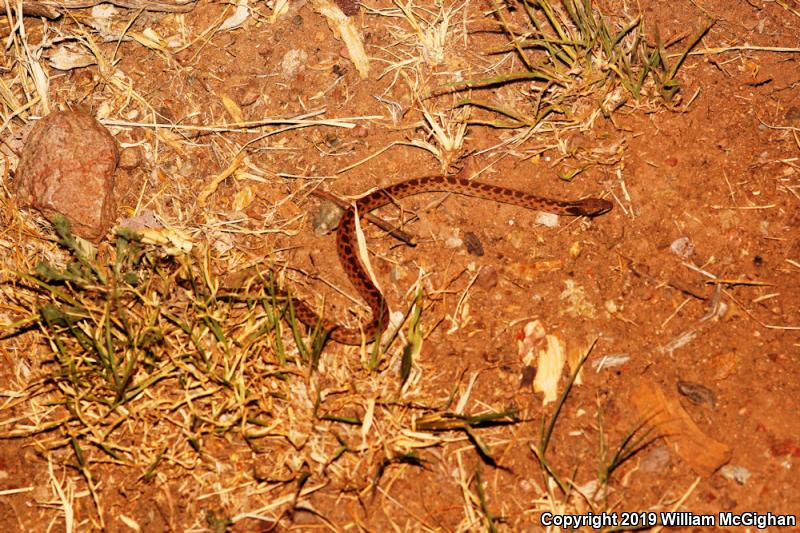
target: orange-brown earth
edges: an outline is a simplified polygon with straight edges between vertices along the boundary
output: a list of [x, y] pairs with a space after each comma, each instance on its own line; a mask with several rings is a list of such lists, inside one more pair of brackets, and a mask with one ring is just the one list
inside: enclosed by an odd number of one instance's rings
[[[515, 408], [523, 422], [475, 432], [489, 444], [496, 466], [488, 463], [461, 431], [443, 435], [449, 442], [417, 452], [425, 465], [391, 464], [376, 489], [369, 489], [381, 460], [374, 449], [362, 453], [349, 481], [339, 476], [287, 514], [290, 499], [267, 516], [282, 516], [279, 529], [450, 530], [483, 529], [472, 476], [481, 473], [487, 509], [508, 530], [538, 530], [544, 474], [530, 447], [539, 442], [542, 414], [552, 412], [530, 388], [531, 374], [517, 351], [524, 324], [535, 318], [572, 348], [597, 339], [579, 384], [571, 393], [556, 426], [547, 458], [553, 469], [580, 487], [597, 479], [603, 437], [612, 448], [643, 419], [635, 404], [643, 386], [677, 399], [703, 434], [729, 448], [731, 464], [752, 474], [742, 484], [719, 472], [703, 473], [676, 452], [669, 438], [658, 440], [625, 463], [612, 479], [608, 502], [618, 511], [670, 510], [798, 513], [800, 444], [797, 418], [800, 396], [800, 63], [797, 47], [800, 28], [797, 3], [704, 1], [602, 3], [607, 14], [640, 16], [666, 40], [682, 37], [669, 51], [676, 54], [708, 18], [716, 21], [697, 49], [743, 46], [689, 57], [680, 71], [681, 100], [671, 107], [632, 103], [584, 128], [530, 138], [523, 143], [480, 154], [511, 136], [507, 131], [472, 126], [461, 153], [478, 153], [466, 164], [484, 180], [561, 198], [603, 195], [616, 203], [613, 212], [591, 221], [562, 220], [557, 229], [537, 225], [535, 213], [469, 198], [431, 194], [405, 200], [402, 208], [420, 219], [407, 227], [422, 243], [412, 250], [386, 238], [370, 238], [373, 265], [393, 307], [404, 311], [411, 298], [405, 294], [424, 268], [427, 306], [421, 317], [427, 337], [418, 360], [422, 392], [444, 409], [452, 392], [457, 402], [472, 382], [466, 413]], [[346, 173], [335, 173], [394, 142], [424, 137], [418, 100], [409, 100], [415, 72], [378, 74], [405, 49], [393, 29], [404, 22], [363, 9], [356, 18], [374, 62], [371, 77], [362, 81], [321, 17], [307, 5], [274, 24], [265, 22], [270, 10], [258, 1], [259, 24], [254, 16], [243, 29], [221, 33], [171, 57], [127, 41], [120, 46], [118, 67], [165, 121], [215, 125], [229, 120], [220, 95], [236, 100], [250, 121], [265, 116], [292, 116], [325, 106], [328, 118], [373, 116], [354, 131], [312, 127], [252, 145], [249, 158], [267, 177], [252, 182], [226, 180], [203, 208], [194, 200], [207, 179], [229, 165], [234, 140], [240, 145], [253, 136], [217, 134], [199, 136], [180, 146], [161, 146], [158, 160], [145, 158], [128, 186], [128, 217], [142, 189], [152, 210], [186, 225], [239, 216], [232, 202], [246, 184], [256, 197], [244, 210], [253, 228], [269, 227], [262, 219], [289, 192], [299, 193], [277, 209], [280, 222], [307, 215], [290, 233], [235, 237], [235, 246], [256, 255], [283, 248], [289, 265], [320, 277], [326, 283], [299, 280], [302, 295], [322, 295], [342, 319], [350, 303], [327, 284], [350, 291], [336, 259], [333, 238], [313, 235], [310, 221], [320, 202], [303, 192], [309, 180], [277, 176], [333, 176], [322, 187], [345, 197], [411, 177], [440, 172], [439, 163], [424, 150], [397, 146]], [[139, 480], [140, 471], [98, 464], [95, 474], [110, 530], [126, 530], [121, 514], [133, 519], [144, 531], [209, 529], [208, 515], [233, 519], [235, 531], [268, 531], [271, 523], [242, 516], [300, 487], [272, 489], [256, 475], [263, 456], [236, 440], [208, 440], [208, 454], [221, 462], [188, 471], [164, 465], [166, 475], [148, 483]], [[33, 438], [0, 442], [0, 491], [25, 490], [0, 497], [0, 521], [7, 530], [31, 531], [65, 527], [48, 482], [48, 462]], [[111, 97], [92, 67], [51, 75], [51, 101], [97, 111]], [[490, 61], [482, 52], [505, 42], [500, 34], [466, 31], [438, 71], [476, 70]], [[0, 343], [4, 356], [3, 389], [13, 390], [20, 358], [34, 368], [49, 356], [46, 347], [30, 333]], [[226, 4], [202, 1], [181, 22], [197, 34], [220, 16]], [[328, 346], [320, 373], [338, 364], [358, 367], [358, 353]], [[143, 12], [132, 28], [177, 27], [170, 15]], [[304, 68], [287, 79], [280, 66], [290, 49], [305, 51]], [[75, 501], [76, 518], [89, 530], [95, 507], [85, 491]], [[490, 4], [466, 3], [457, 18], [469, 30]], [[116, 129], [120, 142], [151, 140], [147, 130]], [[399, 102], [404, 113], [394, 125], [377, 97]], [[485, 252], [476, 256], [459, 243], [471, 231]], [[630, 357], [622, 366], [597, 369], [597, 361], [622, 354]], [[388, 387], [397, 387], [396, 361], [380, 371]], [[55, 477], [74, 477], [78, 492], [86, 487], [74, 470], [56, 467]], [[670, 247], [686, 237], [694, 251], [684, 258]], [[568, 183], [556, 177], [587, 163], [587, 170]], [[2, 236], [12, 244], [42, 236], [27, 233]], [[432, 67], [421, 67], [427, 86], [438, 84]], [[56, 465], [71, 455], [64, 449], [49, 454]], [[41, 21], [28, 19], [28, 32], [41, 35]], [[364, 417], [363, 405], [351, 405], [345, 414]], [[115, 118], [142, 120], [118, 106]], [[497, 94], [510, 100], [517, 89], [504, 87]], [[718, 300], [724, 309], [703, 321]], [[439, 101], [440, 110], [458, 98]]]

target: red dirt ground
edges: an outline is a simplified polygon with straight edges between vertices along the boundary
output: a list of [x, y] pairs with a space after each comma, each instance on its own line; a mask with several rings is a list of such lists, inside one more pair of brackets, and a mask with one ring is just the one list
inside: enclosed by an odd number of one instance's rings
[[[677, 400], [703, 435], [730, 448], [730, 465], [744, 468], [752, 475], [741, 484], [719, 472], [708, 475], [680, 456], [668, 439], [655, 442], [615, 472], [608, 501], [615, 511], [684, 510], [698, 514], [724, 511], [797, 514], [800, 506], [797, 477], [800, 460], [800, 128], [800, 54], [794, 52], [735, 50], [691, 56], [680, 71], [681, 101], [674, 106], [626, 106], [608, 119], [599, 116], [589, 128], [526, 141], [502, 157], [476, 155], [467, 163], [473, 172], [492, 164], [480, 179], [559, 198], [603, 195], [616, 203], [613, 212], [588, 222], [562, 219], [558, 229], [539, 226], [534, 212], [453, 195], [434, 209], [426, 208], [444, 195], [433, 193], [403, 200], [403, 208], [420, 216], [409, 228], [422, 242], [413, 250], [368, 229], [373, 265], [393, 308], [404, 310], [421, 266], [428, 275], [422, 325], [427, 337], [419, 358], [422, 391], [444, 408], [452, 391], [457, 402], [473, 378], [467, 412], [515, 408], [523, 423], [477, 432], [489, 443], [498, 468], [485, 463], [462, 432], [435, 434], [449, 442], [419, 452], [425, 467], [390, 465], [377, 490], [368, 490], [381, 458], [365, 453], [348, 483], [340, 477], [305, 500], [305, 507], [283, 515], [279, 530], [481, 530], [482, 522], [469, 523], [461, 474], [481, 471], [487, 507], [507, 531], [541, 530], [542, 469], [529, 447], [538, 442], [543, 408], [516, 347], [525, 323], [535, 318], [572, 348], [597, 340], [586, 366], [559, 419], [548, 456], [552, 468], [580, 486], [597, 479], [601, 435], [613, 448], [643, 417], [636, 407], [644, 388]], [[227, 119], [219, 95], [256, 103], [244, 107], [247, 117], [294, 115], [326, 105], [329, 117], [387, 115], [376, 94], [413, 110], [394, 127], [389, 120], [370, 120], [354, 134], [331, 128], [301, 130], [253, 149], [252, 161], [272, 173], [336, 177], [322, 187], [343, 197], [441, 169], [426, 151], [397, 146], [349, 172], [334, 173], [393, 142], [422, 137], [417, 103], [408, 101], [408, 80], [378, 79], [378, 61], [369, 80], [361, 80], [321, 18], [306, 5], [289, 19], [216, 35], [206, 46], [187, 49], [168, 63], [164, 56], [132, 43], [123, 43], [118, 67], [166, 120], [209, 125]], [[238, 441], [208, 441], [211, 456], [230, 458], [226, 464], [198, 466], [193, 473], [172, 469], [152, 483], [137, 481], [140, 472], [103, 464], [97, 471], [109, 530], [127, 530], [119, 515], [130, 517], [145, 531], [205, 530], [209, 511], [228, 519], [267, 505], [275, 495], [254, 478], [262, 457]], [[641, 1], [641, 16], [666, 39], [697, 31], [708, 17], [716, 22], [699, 47], [798, 47], [800, 17], [776, 2]], [[145, 179], [145, 193], [160, 216], [189, 225], [236, 214], [232, 200], [243, 184], [225, 181], [206, 211], [193, 201], [205, 178], [225, 169], [230, 157], [208, 139], [198, 138], [194, 146], [131, 174], [128, 205], [133, 206]], [[45, 457], [31, 439], [0, 441], [0, 490], [26, 489], [0, 498], [0, 525], [7, 531], [61, 530], [65, 522], [53, 503]], [[339, 265], [332, 236], [315, 236], [309, 223], [320, 202], [301, 193], [278, 209], [281, 221], [306, 213], [295, 234], [237, 237], [236, 245], [257, 255], [281, 248], [288, 263], [353, 295]], [[52, 79], [52, 100], [95, 110], [105, 100], [90, 68], [71, 71]], [[257, 198], [244, 212], [260, 228], [273, 203], [307, 184], [302, 180], [272, 176], [250, 184]], [[7, 364], [0, 382], [10, 391], [17, 357], [35, 367], [48, 353], [28, 335], [0, 343]], [[387, 19], [362, 13], [359, 19], [371, 55], [384, 57], [393, 44]], [[471, 126], [463, 152], [478, 152], [509, 137], [506, 131]], [[470, 34], [458, 68], [469, 67], [480, 52], [504, 42], [501, 35]], [[306, 50], [308, 68], [289, 81], [277, 75], [280, 60], [291, 49]], [[188, 27], [202, 29], [221, 15], [223, 4], [202, 1], [184, 19]], [[323, 294], [342, 317], [349, 303], [323, 282], [304, 282], [303, 295]], [[468, 291], [470, 321], [449, 333], [452, 317], [475, 272], [485, 269]], [[348, 358], [356, 366], [358, 354], [333, 345], [326, 350], [320, 373]], [[76, 500], [75, 517], [90, 531], [95, 509], [87, 492]], [[471, 231], [486, 252], [480, 257], [446, 241]], [[570, 282], [583, 289], [586, 304], [575, 311], [563, 296]], [[593, 164], [569, 184], [556, 175], [608, 156], [611, 165]], [[725, 312], [704, 322], [718, 287], [704, 271], [718, 280]], [[267, 531], [269, 523], [243, 518], [231, 527], [236, 531]], [[624, 365], [598, 370], [591, 363], [622, 353], [631, 357]], [[694, 252], [686, 259], [671, 251], [671, 244], [686, 236]], [[158, 27], [165, 14], [144, 13], [135, 28]], [[605, 13], [638, 12], [626, 2], [603, 2]], [[397, 387], [396, 363], [381, 370], [388, 387]], [[87, 490], [77, 473], [56, 466], [56, 476], [75, 477], [77, 491]], [[117, 137], [128, 143], [145, 137], [139, 130], [123, 130]], [[238, 473], [238, 489], [230, 475], [215, 485], [215, 468]], [[55, 465], [69, 458], [69, 449], [48, 453]], [[487, 10], [489, 5], [467, 4], [471, 17]], [[363, 416], [362, 405], [352, 405], [348, 414]], [[688, 333], [684, 346], [667, 348]], [[685, 38], [669, 51], [683, 50]], [[42, 23], [29, 20], [31, 33]]]

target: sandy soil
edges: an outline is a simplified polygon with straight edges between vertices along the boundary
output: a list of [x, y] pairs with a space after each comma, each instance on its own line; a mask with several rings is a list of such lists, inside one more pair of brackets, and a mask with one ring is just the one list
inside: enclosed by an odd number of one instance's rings
[[[513, 131], [471, 125], [453, 161], [482, 180], [558, 198], [604, 196], [616, 204], [612, 212], [592, 220], [561, 219], [556, 229], [540, 225], [535, 212], [471, 198], [433, 193], [402, 200], [403, 211], [386, 207], [380, 216], [403, 220], [421, 243], [412, 249], [366, 227], [373, 266], [393, 310], [405, 311], [414, 300], [408, 289], [424, 275], [423, 347], [416, 361], [411, 395], [397, 397], [400, 346], [375, 372], [363, 367], [358, 349], [329, 344], [314, 379], [316, 390], [328, 391], [320, 411], [375, 421], [362, 441], [359, 427], [323, 419], [296, 429], [299, 434], [248, 445], [240, 437], [210, 435], [192, 464], [164, 461], [156, 478], [141, 480], [143, 468], [94, 457], [93, 473], [107, 529], [154, 531], [402, 530], [461, 531], [494, 527], [509, 531], [540, 530], [542, 512], [670, 511], [796, 514], [800, 506], [797, 471], [800, 460], [800, 172], [800, 72], [797, 48], [800, 23], [798, 2], [642, 1], [640, 10], [626, 1], [599, 3], [613, 21], [642, 16], [652, 37], [656, 27], [674, 55], [709, 18], [716, 22], [696, 50], [733, 47], [690, 56], [679, 72], [680, 99], [671, 105], [646, 100], [560, 130], [531, 133], [523, 142], [512, 142]], [[218, 32], [178, 53], [164, 53], [128, 40], [118, 47], [116, 67], [163, 121], [206, 126], [232, 121], [223, 99], [233, 100], [246, 120], [302, 115], [325, 107], [324, 118], [359, 117], [355, 130], [315, 127], [272, 136], [248, 147], [249, 174], [223, 181], [204, 207], [197, 203], [198, 192], [254, 134], [222, 133], [156, 136], [148, 128], [112, 127], [120, 143], [155, 146], [124, 179], [122, 218], [144, 205], [180, 228], [203, 228], [194, 238], [225, 240], [250, 259], [277, 254], [294, 269], [297, 291], [338, 318], [354, 321], [357, 298], [338, 264], [333, 237], [314, 235], [311, 222], [322, 202], [308, 192], [317, 187], [347, 198], [407, 178], [441, 172], [442, 163], [425, 150], [395, 143], [430, 139], [421, 107], [445, 114], [465, 93], [422, 101], [412, 95], [453, 79], [453, 72], [485, 72], [504, 56], [486, 54], [507, 40], [487, 23], [490, 2], [454, 4], [447, 52], [439, 64], [423, 59], [414, 32], [393, 3], [370, 4], [353, 18], [373, 62], [370, 77], [362, 80], [322, 17], [306, 3], [272, 24], [265, 3], [252, 1], [254, 11], [241, 29]], [[65, 499], [79, 530], [98, 529], [97, 507], [67, 445], [57, 446], [47, 433], [0, 441], [0, 523], [7, 532], [65, 529]], [[542, 420], [554, 412], [530, 384], [538, 362], [525, 359], [519, 348], [526, 324], [536, 319], [574, 355], [594, 343], [581, 377], [563, 406], [547, 454], [548, 466], [575, 489], [589, 493], [617, 444], [641, 424], [648, 406], [676, 406], [696, 426], [692, 437], [662, 434], [613, 473], [604, 499], [566, 495], [550, 482], [531, 448], [540, 442]], [[89, 67], [61, 72], [51, 69], [50, 102], [132, 122], [149, 120]], [[26, 410], [12, 401], [24, 385], [19, 365], [47, 370], [50, 349], [35, 331], [0, 341], [6, 421]], [[137, 33], [151, 27], [161, 35], [199, 35], [231, 7], [202, 0], [186, 15], [119, 11]], [[514, 410], [519, 422], [466, 431], [429, 431], [429, 443], [412, 432], [423, 415], [460, 409], [466, 414]], [[472, 93], [516, 106], [533, 105], [525, 83]], [[46, 225], [2, 235], [9, 247], [47, 238]], [[237, 218], [247, 230], [279, 228], [276, 232], [215, 234], [212, 225]], [[89, 10], [77, 10], [78, 17], [47, 23], [60, 32], [72, 32]], [[710, 472], [699, 463], [717, 452], [728, 466]], [[29, 41], [39, 42], [43, 21], [26, 18]], [[417, 4], [418, 16], [432, 21], [442, 6]], [[332, 459], [338, 434], [348, 449], [340, 463]], [[420, 465], [395, 460], [402, 451], [415, 453]], [[324, 442], [325, 457], [315, 457], [309, 440]], [[4, 201], [4, 221], [11, 221], [13, 202]], [[586, 166], [571, 182], [557, 177]], [[480, 242], [482, 256], [467, 249], [466, 242]], [[59, 500], [55, 485], [74, 491]], [[97, 43], [110, 56], [117, 43]], [[0, 307], [7, 324], [19, 318]], [[478, 442], [490, 450], [490, 459], [478, 452]], [[299, 67], [286, 63], [299, 50]], [[621, 356], [617, 367], [600, 363]], [[392, 122], [392, 101], [400, 111]]]

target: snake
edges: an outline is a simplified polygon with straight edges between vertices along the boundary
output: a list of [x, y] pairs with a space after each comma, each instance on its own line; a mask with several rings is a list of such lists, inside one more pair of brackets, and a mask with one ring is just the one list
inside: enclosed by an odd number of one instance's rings
[[564, 216], [575, 216], [594, 217], [607, 213], [614, 205], [606, 199], [590, 197], [572, 201], [563, 201], [540, 196], [524, 191], [453, 176], [435, 175], [409, 179], [371, 192], [355, 200], [343, 214], [336, 231], [336, 238], [338, 258], [350, 282], [371, 310], [370, 318], [355, 327], [349, 327], [321, 316], [301, 299], [291, 298], [295, 318], [307, 326], [314, 328], [320, 327], [327, 332], [330, 340], [346, 345], [360, 345], [371, 342], [388, 327], [389, 313], [384, 295], [372, 280], [358, 255], [356, 236], [357, 213], [365, 214], [407, 196], [432, 192], [446, 192], [459, 194]]

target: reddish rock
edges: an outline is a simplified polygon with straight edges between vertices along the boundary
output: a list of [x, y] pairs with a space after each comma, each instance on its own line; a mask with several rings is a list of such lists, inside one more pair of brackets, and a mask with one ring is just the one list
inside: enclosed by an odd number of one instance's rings
[[497, 285], [499, 277], [498, 271], [494, 267], [488, 266], [482, 267], [477, 276], [475, 284], [480, 287], [487, 290], [494, 289]]
[[770, 446], [770, 452], [775, 457], [782, 457], [791, 456], [800, 458], [800, 445], [797, 441], [787, 438], [786, 439], [774, 440]]
[[138, 168], [142, 162], [142, 155], [140, 147], [130, 147], [121, 150], [120, 153], [118, 165], [119, 168], [128, 170]]
[[96, 242], [104, 236], [112, 225], [115, 213], [114, 198], [115, 172], [119, 159], [118, 147], [115, 139], [102, 125], [89, 115], [74, 111], [52, 112], [37, 122], [27, 136], [15, 175], [14, 185], [21, 205], [31, 207], [39, 211], [50, 221], [60, 213], [70, 220], [74, 234]]
[[336, 4], [342, 11], [346, 16], [350, 17], [358, 13], [360, 4], [358, 0], [334, 0]]
[[355, 138], [365, 138], [369, 136], [369, 131], [367, 127], [361, 124], [355, 126], [351, 131], [350, 129], [350, 135]]

